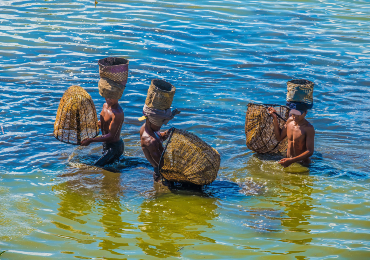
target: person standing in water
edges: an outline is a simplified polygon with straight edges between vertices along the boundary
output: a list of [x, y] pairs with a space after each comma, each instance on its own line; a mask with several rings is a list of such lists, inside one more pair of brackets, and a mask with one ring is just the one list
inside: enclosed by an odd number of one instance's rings
[[287, 158], [284, 158], [278, 162], [284, 167], [289, 167], [292, 163], [297, 162], [304, 166], [308, 166], [311, 162], [310, 158], [314, 151], [314, 141], [315, 131], [313, 126], [306, 120], [307, 110], [290, 109], [289, 117], [284, 127], [280, 130], [279, 124], [276, 113], [276, 111], [273, 107], [269, 107], [268, 110], [270, 114], [273, 118], [274, 124], [274, 131], [277, 141], [282, 141], [286, 136], [288, 139]]
[[162, 153], [164, 149], [162, 143], [169, 137], [169, 130], [164, 132], [160, 132], [162, 125], [167, 123], [174, 118], [174, 116], [181, 112], [176, 109], [171, 112], [170, 106], [171, 106], [173, 97], [175, 93], [175, 87], [166, 81], [156, 79], [151, 82], [143, 110], [144, 117], [143, 115], [139, 120], [140, 121], [146, 120], [140, 129], [140, 133], [141, 147], [146, 158], [153, 167], [154, 173], [154, 181], [158, 182], [161, 180], [161, 176], [159, 172], [159, 166], [163, 166], [163, 162], [159, 165]]
[[118, 160], [124, 151], [124, 143], [120, 136], [122, 125], [124, 121], [124, 113], [118, 102], [119, 98], [121, 98], [125, 86], [117, 83], [106, 78], [101, 78], [99, 82], [99, 94], [104, 97], [106, 102], [103, 106], [100, 116], [99, 126], [103, 135], [93, 138], [87, 138], [81, 142], [81, 146], [87, 146], [93, 142], [103, 142], [103, 154], [93, 165], [101, 167], [114, 162]]
[[313, 108], [313, 93], [314, 83], [304, 79], [299, 79], [295, 80], [287, 81], [287, 102], [286, 104], [290, 110], [288, 119], [284, 127], [280, 129], [275, 109], [271, 107], [268, 108], [268, 111], [273, 118], [274, 126], [274, 131], [277, 141], [281, 141], [286, 137], [288, 137], [287, 157], [279, 161], [282, 166], [287, 167], [296, 161], [306, 167], [312, 162], [310, 158], [314, 151], [314, 141], [315, 131], [313, 126], [306, 120], [307, 110]]
[[[164, 132], [160, 132], [160, 127], [153, 124], [147, 119], [141, 128], [140, 133], [141, 147], [146, 158], [150, 163], [153, 167], [154, 173], [153, 177], [156, 182], [160, 181], [160, 174], [158, 170], [159, 162], [164, 149], [162, 143], [168, 138], [169, 130]], [[163, 160], [161, 163], [161, 168], [163, 165]]]

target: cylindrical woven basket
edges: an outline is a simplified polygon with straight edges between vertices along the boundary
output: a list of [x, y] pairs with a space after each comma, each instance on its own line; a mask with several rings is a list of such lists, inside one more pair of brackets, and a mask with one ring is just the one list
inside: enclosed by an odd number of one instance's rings
[[[251, 150], [262, 154], [266, 153], [277, 154], [281, 154], [285, 155], [287, 148], [287, 138], [279, 142], [276, 139], [274, 131], [273, 117], [269, 114], [267, 108], [270, 107], [274, 107], [277, 112], [280, 116], [286, 120], [288, 119], [290, 109], [285, 106], [275, 105], [270, 105], [268, 104], [264, 105], [249, 103], [248, 108], [246, 114], [245, 126], [246, 142], [247, 147]], [[278, 121], [281, 129], [285, 125], [285, 121], [278, 117]]]
[[172, 128], [163, 153], [162, 154], [163, 166], [160, 170], [160, 172], [165, 179], [169, 181], [190, 183], [198, 185], [206, 185], [211, 183], [216, 179], [220, 164], [220, 155], [216, 150], [195, 135], [183, 130]]
[[310, 81], [303, 79], [298, 79], [296, 80], [292, 80], [287, 82], [287, 102], [296, 102], [305, 103], [308, 109], [311, 109], [313, 106], [313, 95], [314, 83]]
[[67, 143], [79, 145], [84, 138], [91, 138], [96, 137], [99, 133], [98, 121], [95, 107], [90, 95], [80, 86], [72, 86], [67, 89], [62, 98], [59, 105], [54, 126], [54, 135], [57, 140]]
[[107, 78], [125, 86], [127, 82], [129, 61], [127, 59], [114, 57], [107, 57], [109, 58], [105, 58], [98, 61], [99, 67], [99, 73], [101, 78]]
[[115, 82], [106, 78], [101, 78], [98, 83], [99, 94], [103, 97], [105, 98], [116, 99], [120, 99], [122, 96], [125, 86], [121, 84]]
[[148, 90], [147, 97], [145, 103], [148, 107], [163, 110], [165, 110], [171, 107], [174, 95], [175, 95], [176, 88], [171, 84], [163, 80], [157, 79], [151, 80], [151, 84]]

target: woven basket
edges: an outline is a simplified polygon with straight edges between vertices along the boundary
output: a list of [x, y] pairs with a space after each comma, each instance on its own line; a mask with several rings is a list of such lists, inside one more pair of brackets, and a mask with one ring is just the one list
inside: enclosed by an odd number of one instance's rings
[[128, 68], [129, 62], [127, 59], [121, 58], [111, 57], [107, 57], [109, 58], [105, 58], [98, 61], [99, 67], [99, 73], [101, 78], [107, 78], [109, 79], [125, 86], [127, 82], [128, 74]]
[[284, 120], [288, 120], [290, 109], [285, 106], [275, 105], [268, 105], [270, 104], [262, 105], [250, 103], [249, 102], [248, 107], [246, 114], [245, 126], [246, 142], [247, 147], [251, 150], [262, 154], [266, 153], [277, 154], [281, 154], [285, 155], [287, 148], [287, 138], [281, 141], [277, 141], [274, 132], [273, 118], [268, 112], [267, 107], [274, 107], [278, 113], [283, 119], [278, 117], [278, 121], [281, 129], [285, 124]]
[[151, 81], [151, 84], [148, 90], [147, 97], [145, 103], [148, 107], [163, 110], [165, 110], [171, 107], [174, 95], [175, 95], [176, 88], [171, 84], [163, 80], [155, 79]]
[[54, 126], [54, 137], [60, 141], [71, 144], [81, 144], [81, 141], [87, 138], [91, 138], [96, 137], [99, 133], [98, 121], [95, 107], [90, 95], [80, 86], [72, 86], [67, 89], [62, 98], [59, 105]]
[[220, 166], [220, 156], [218, 152], [198, 137], [184, 130], [172, 128], [170, 135], [166, 142], [165, 148], [161, 158], [164, 162], [163, 167], [159, 170], [163, 177], [169, 181], [178, 182], [190, 183], [198, 185], [205, 185], [209, 184], [215, 180]]
[[120, 99], [122, 96], [125, 86], [108, 79], [109, 78], [101, 78], [99, 81], [98, 85], [99, 93], [102, 97], [106, 98], [115, 99]]
[[313, 104], [313, 93], [314, 83], [310, 81], [302, 79], [297, 80], [288, 81], [287, 84], [287, 102], [298, 102], [305, 103], [308, 109], [312, 108]]

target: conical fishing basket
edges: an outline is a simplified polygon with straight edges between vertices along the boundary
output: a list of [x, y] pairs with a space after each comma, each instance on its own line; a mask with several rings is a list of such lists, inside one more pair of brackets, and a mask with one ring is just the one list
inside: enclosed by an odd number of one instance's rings
[[163, 110], [165, 110], [171, 107], [174, 95], [175, 95], [176, 88], [171, 84], [163, 80], [155, 79], [153, 80], [152, 80], [151, 84], [148, 90], [147, 97], [145, 103], [148, 107]]
[[163, 165], [160, 172], [163, 177], [169, 181], [178, 182], [190, 183], [198, 185], [205, 185], [209, 184], [215, 180], [220, 166], [220, 155], [216, 150], [195, 135], [183, 130], [172, 128], [169, 136], [166, 142], [164, 151], [162, 154], [161, 163], [163, 159]]
[[251, 150], [262, 154], [266, 153], [277, 154], [281, 154], [285, 155], [287, 148], [287, 138], [286, 138], [279, 142], [275, 136], [274, 129], [273, 118], [268, 112], [267, 107], [274, 107], [277, 112], [282, 118], [278, 117], [277, 116], [280, 128], [282, 128], [285, 124], [289, 116], [290, 109], [287, 106], [273, 105], [268, 104], [264, 105], [249, 103], [248, 108], [246, 114], [245, 126], [246, 142], [247, 147]]
[[127, 82], [129, 61], [127, 59], [114, 57], [107, 57], [109, 58], [105, 58], [98, 61], [99, 69], [99, 73], [101, 78], [107, 78], [113, 81], [123, 85], [125, 86]]
[[91, 138], [96, 137], [99, 133], [98, 121], [95, 107], [90, 95], [80, 86], [72, 86], [67, 89], [62, 98], [59, 105], [54, 126], [54, 137], [60, 141], [71, 144], [81, 144], [81, 141], [87, 138]]
[[310, 81], [303, 79], [298, 79], [296, 80], [292, 80], [287, 82], [287, 102], [296, 102], [305, 103], [308, 109], [311, 109], [313, 106], [313, 95], [314, 83]]

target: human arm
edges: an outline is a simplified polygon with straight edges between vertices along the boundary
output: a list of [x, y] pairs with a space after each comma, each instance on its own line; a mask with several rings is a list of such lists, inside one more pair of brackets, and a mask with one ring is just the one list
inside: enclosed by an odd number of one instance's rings
[[[276, 111], [273, 107], [269, 107], [268, 110], [269, 114], [273, 117], [274, 130], [275, 136], [278, 142], [284, 139], [287, 135], [287, 124], [282, 127], [284, 128], [280, 129], [280, 128], [276, 113]], [[288, 123], [289, 119], [287, 122]]]
[[114, 141], [117, 135], [117, 134], [121, 127], [122, 123], [124, 119], [124, 114], [122, 113], [113, 113], [112, 118], [112, 120], [109, 126], [109, 130], [108, 134], [107, 134], [93, 138], [89, 138], [85, 139], [81, 142], [81, 146], [88, 146], [90, 143], [95, 142], [110, 142]]
[[287, 167], [291, 165], [292, 163], [297, 162], [305, 161], [306, 160], [313, 155], [314, 149], [314, 138], [315, 132], [313, 127], [312, 126], [308, 128], [307, 127], [306, 138], [306, 151], [295, 157], [291, 158], [285, 158], [279, 161], [279, 162], [283, 167]]
[[[142, 149], [146, 158], [151, 164], [154, 168], [158, 168], [158, 164], [161, 158], [161, 153], [159, 145], [158, 147], [158, 142], [152, 140], [148, 140], [151, 138], [149, 137], [148, 137], [143, 140], [142, 141]], [[163, 161], [162, 164], [163, 166]]]
[[172, 128], [169, 129], [165, 131], [160, 133], [162, 141], [163, 140], [164, 141], [169, 137], [171, 130], [172, 129], [174, 128]]

